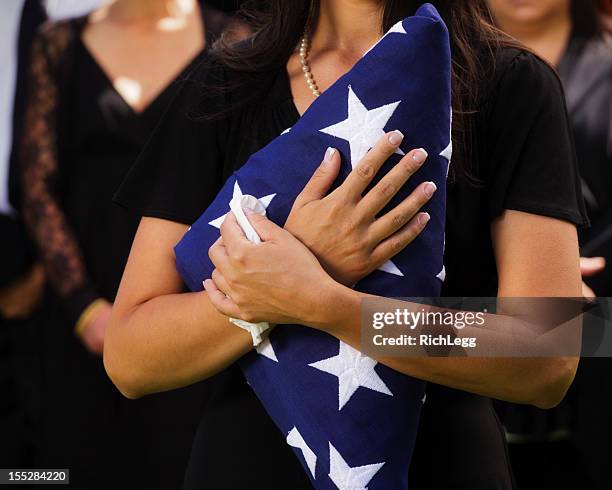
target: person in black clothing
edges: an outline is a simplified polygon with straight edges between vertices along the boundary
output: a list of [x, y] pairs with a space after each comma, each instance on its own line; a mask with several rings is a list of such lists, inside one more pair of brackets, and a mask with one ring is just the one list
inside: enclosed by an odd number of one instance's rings
[[[612, 296], [612, 227], [612, 201], [609, 190], [612, 186], [612, 58], [612, 39], [602, 22], [594, 0], [552, 0], [518, 5], [507, 0], [488, 0], [498, 25], [533, 49], [556, 67], [564, 85], [570, 119], [575, 140], [582, 187], [591, 227], [579, 232], [586, 295], [608, 297]], [[565, 401], [554, 410], [545, 412], [538, 409], [505, 405], [499, 407], [502, 419], [510, 435], [511, 454], [521, 488], [540, 488], [546, 484], [558, 488], [609, 489], [612, 485], [612, 473], [609, 469], [610, 451], [610, 412], [612, 364], [609, 359], [582, 359], [575, 381]], [[596, 339], [592, 329], [591, 340]]]
[[[304, 80], [297, 50], [300, 39], [312, 19], [311, 68], [321, 91], [334, 82], [397, 20], [414, 12], [419, 2], [275, 1], [266, 2], [252, 18], [257, 33], [248, 43], [218, 45], [210, 62], [192, 73], [116, 195], [117, 203], [143, 216], [114, 308], [106, 340], [105, 365], [112, 380], [130, 398], [183, 386], [211, 376], [215, 390], [201, 420], [185, 482], [185, 489], [310, 488], [306, 475], [233, 362], [253, 347], [249, 333], [228, 324], [227, 298], [208, 280], [206, 293], [187, 293], [175, 268], [172, 248], [213, 199], [225, 179], [255, 152], [296, 122], [315, 96]], [[449, 25], [454, 55], [454, 147], [459, 157], [453, 160], [448, 197], [446, 256], [447, 277], [444, 296], [577, 296], [581, 293], [576, 227], [587, 223], [560, 82], [547, 65], [494, 28], [484, 1], [433, 1]], [[503, 431], [489, 397], [546, 406], [559, 402], [572, 379], [577, 360], [383, 359], [384, 363], [414, 377], [430, 381], [410, 474], [413, 488], [489, 490], [514, 488]], [[275, 234], [276, 256], [254, 253], [253, 270], [259, 281], [277, 281], [267, 292], [287, 290], [287, 295], [271, 298], [280, 310], [273, 308], [248, 282], [237, 265], [235, 272], [242, 286], [225, 277], [215, 284], [231, 297], [231, 284], [244, 290], [244, 306], [270, 320], [281, 318], [323, 329], [358, 347], [360, 304], [353, 291], [331, 280], [294, 235], [309, 247], [322, 263], [339, 263], [335, 258], [359, 257], [336, 274], [358, 280], [354, 271], [375, 269], [378, 258], [351, 250], [351, 243], [363, 242], [373, 228], [365, 225], [349, 229], [329, 226], [327, 201], [320, 200], [309, 211], [293, 211], [289, 232], [264, 222]], [[408, 243], [404, 233], [414, 225], [415, 211], [403, 214], [404, 224], [392, 238]], [[355, 202], [336, 202], [333, 208], [355, 221]], [[374, 246], [388, 237], [375, 235], [369, 242]], [[292, 274], [278, 273], [274, 261], [286, 270]], [[325, 168], [338, 168], [338, 156]], [[406, 76], [419, 67], [406, 67]]]
[[[17, 172], [9, 158], [9, 151], [2, 151], [0, 166], [6, 167], [1, 174], [10, 178], [0, 180], [2, 200], [0, 214], [0, 328], [0, 430], [3, 439], [0, 445], [0, 467], [26, 467], [31, 464], [32, 448], [32, 427], [35, 417], [35, 360], [27, 350], [30, 332], [28, 318], [40, 300], [44, 278], [41, 267], [35, 264], [35, 254], [18, 214], [18, 202], [4, 201], [17, 191], [17, 181], [11, 178]], [[3, 55], [2, 97], [6, 98], [2, 107], [8, 109], [13, 105], [13, 111], [2, 115], [9, 124], [2, 127], [3, 149], [10, 150], [11, 138], [16, 139], [20, 133], [22, 112], [24, 79], [29, 60], [31, 42], [39, 25], [45, 20], [45, 12], [40, 0], [12, 0], [0, 6], [3, 22]], [[5, 84], [15, 87], [14, 93]], [[12, 56], [8, 56], [10, 49]]]
[[28, 95], [19, 154], [23, 191], [23, 215], [50, 282], [36, 319], [37, 343], [31, 348], [39, 352], [42, 376], [40, 418], [35, 463], [38, 468], [71, 468], [71, 486], [87, 489], [108, 489], [120, 484], [135, 488], [180, 488], [200, 409], [208, 393], [203, 385], [134, 402], [126, 401], [107, 378], [101, 358], [107, 321], [140, 216], [121, 209], [112, 203], [112, 196], [171, 100], [177, 79], [183, 78], [227, 24], [228, 18], [193, 1], [181, 2], [120, 0], [88, 16], [43, 25], [33, 45]]

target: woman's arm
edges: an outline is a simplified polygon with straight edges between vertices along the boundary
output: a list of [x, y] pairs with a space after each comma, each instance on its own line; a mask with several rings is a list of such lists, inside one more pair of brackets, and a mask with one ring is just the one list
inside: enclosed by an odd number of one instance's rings
[[47, 277], [86, 348], [99, 356], [102, 352], [106, 316], [110, 311], [110, 304], [98, 294], [88, 275], [78, 241], [66, 217], [61, 204], [61, 171], [58, 160], [58, 138], [59, 86], [57, 75], [63, 54], [74, 39], [71, 24], [45, 25], [33, 43], [23, 135], [19, 148], [23, 186], [23, 213], [24, 221], [37, 247]]
[[227, 317], [217, 312], [209, 300], [206, 292], [185, 293], [183, 283], [176, 269], [173, 248], [187, 230], [187, 226], [169, 221], [153, 218], [143, 218], [139, 226], [115, 302], [105, 340], [104, 365], [110, 377], [122, 393], [129, 398], [136, 398], [147, 394], [185, 386], [209, 377], [235, 361], [253, 347], [249, 333], [230, 324]]
[[[569, 223], [546, 217], [514, 211], [507, 211], [492, 224], [492, 236], [496, 256], [499, 279], [498, 298], [521, 297], [557, 297], [576, 298], [581, 296], [581, 285], [577, 236], [575, 226]], [[454, 388], [512, 402], [530, 404], [543, 408], [551, 408], [562, 400], [574, 377], [578, 363], [578, 358], [456, 358], [387, 358], [379, 360], [392, 368], [421, 379]], [[343, 321], [331, 319], [329, 325], [340, 325], [333, 330], [345, 341], [357, 347], [360, 342], [360, 301], [353, 297], [352, 318]], [[345, 298], [346, 292], [338, 293]]]
[[[253, 215], [251, 220], [264, 241], [261, 245], [252, 245], [245, 240], [234, 219], [228, 220], [222, 229], [223, 244], [215, 246], [211, 253], [217, 269], [212, 281], [205, 283], [212, 300], [221, 311], [253, 321], [269, 320], [279, 323], [300, 323], [324, 330], [358, 349], [361, 343], [361, 302], [366, 295], [354, 291], [335, 282], [322, 269], [310, 266], [306, 258], [311, 253], [288, 232], [259, 216]], [[514, 211], [507, 211], [491, 225], [498, 269], [500, 297], [580, 297], [580, 279], [577, 234], [574, 226], [560, 220]], [[532, 404], [543, 408], [555, 406], [563, 397], [573, 378], [577, 365], [576, 358], [446, 358], [398, 357], [377, 359], [388, 366], [406, 374], [453, 388], [514, 402]], [[406, 303], [407, 308], [421, 309], [421, 305]], [[494, 329], [495, 314], [486, 323]], [[287, 274], [287, 264], [291, 264], [291, 274]], [[275, 293], [270, 295], [262, 293], [271, 290]]]

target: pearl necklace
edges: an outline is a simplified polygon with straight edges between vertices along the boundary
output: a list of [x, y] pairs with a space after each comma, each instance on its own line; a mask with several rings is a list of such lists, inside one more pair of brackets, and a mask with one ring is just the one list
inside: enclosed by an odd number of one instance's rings
[[315, 98], [319, 97], [321, 93], [313, 76], [310, 66], [308, 62], [308, 55], [310, 47], [310, 40], [308, 34], [304, 33], [300, 43], [299, 53], [300, 61], [305, 78], [308, 85]]

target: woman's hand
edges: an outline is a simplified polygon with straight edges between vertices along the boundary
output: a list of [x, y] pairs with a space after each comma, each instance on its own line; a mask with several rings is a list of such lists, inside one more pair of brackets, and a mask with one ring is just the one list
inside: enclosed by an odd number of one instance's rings
[[[595, 276], [604, 270], [606, 266], [605, 258], [601, 257], [580, 257], [580, 269], [582, 278]], [[596, 300], [596, 294], [583, 280], [582, 285], [582, 296], [588, 300]]]
[[323, 161], [295, 202], [284, 227], [311, 250], [328, 273], [339, 282], [346, 285], [354, 284], [389, 260], [414, 240], [421, 232], [429, 220], [428, 213], [419, 213], [420, 209], [433, 195], [437, 187], [431, 182], [425, 182], [400, 204], [384, 215], [378, 216], [380, 212], [407, 181], [425, 162], [428, 154], [422, 149], [412, 150], [364, 196], [364, 192], [384, 163], [397, 150], [404, 136], [398, 131], [393, 131], [381, 138], [376, 146], [369, 151], [340, 186], [328, 195], [328, 191], [337, 177], [340, 167], [340, 155], [334, 148], [328, 148]]
[[326, 196], [339, 171], [340, 159], [337, 151], [329, 148], [321, 165], [296, 200], [284, 230], [263, 217], [251, 213], [248, 217], [263, 241], [257, 245], [248, 242], [231, 212], [221, 228], [221, 238], [208, 251], [216, 269], [204, 285], [215, 307], [225, 315], [249, 321], [267, 321], [275, 323], [301, 323], [313, 326], [324, 325], [328, 316], [329, 298], [339, 286], [333, 279], [346, 285], [354, 284], [390, 259], [415, 239], [429, 221], [429, 214], [417, 212], [431, 197], [436, 189], [433, 183], [427, 182], [419, 186], [409, 197], [385, 215], [376, 217], [402, 186], [425, 162], [427, 155], [423, 149], [411, 151], [363, 197], [364, 192], [382, 165], [398, 148], [404, 136], [395, 131], [385, 135], [354, 169], [342, 185]]
[[297, 323], [315, 325], [322, 323], [327, 314], [329, 292], [342, 286], [338, 284], [328, 275], [308, 248], [290, 233], [262, 216], [247, 211], [249, 220], [262, 240], [261, 244], [253, 244], [246, 238], [233, 213], [229, 213], [221, 228], [221, 237], [209, 250], [209, 255], [215, 267], [212, 277], [203, 283], [213, 304], [222, 314], [252, 322], [266, 321], [273, 323]]
[[79, 333], [80, 339], [84, 346], [90, 353], [101, 356], [103, 354], [106, 331], [110, 320], [112, 309], [112, 304], [105, 300], [101, 300], [101, 304], [92, 317], [88, 319], [83, 331]]

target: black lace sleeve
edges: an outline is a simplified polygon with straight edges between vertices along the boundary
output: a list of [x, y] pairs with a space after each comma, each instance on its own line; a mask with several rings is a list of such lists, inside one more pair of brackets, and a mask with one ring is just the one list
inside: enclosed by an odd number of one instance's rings
[[58, 139], [57, 135], [59, 94], [59, 68], [61, 59], [75, 36], [74, 27], [68, 22], [43, 26], [33, 44], [22, 140], [20, 146], [20, 154], [23, 190], [23, 214], [26, 225], [36, 244], [50, 282], [59, 298], [64, 302], [72, 319], [75, 323], [82, 312], [92, 301], [99, 297], [88, 278], [80, 248], [61, 207], [60, 190], [60, 173], [58, 169]]

